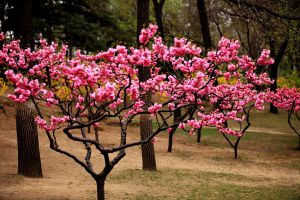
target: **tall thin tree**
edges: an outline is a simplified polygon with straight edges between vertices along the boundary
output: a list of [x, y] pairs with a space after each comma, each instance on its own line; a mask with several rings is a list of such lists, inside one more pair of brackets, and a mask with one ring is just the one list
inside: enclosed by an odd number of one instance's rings
[[[275, 61], [270, 68], [270, 78], [275, 81], [273, 82], [275, 83], [271, 84], [270, 89], [271, 91], [275, 92], [277, 88], [277, 84], [278, 72], [279, 65], [283, 57], [289, 41], [289, 37], [287, 35], [282, 42], [276, 55], [275, 50], [275, 45], [276, 43], [274, 38], [272, 36], [269, 40], [269, 43], [272, 57], [275, 58]], [[275, 114], [278, 113], [278, 108], [276, 107], [271, 103], [270, 106], [270, 112]]]
[[161, 37], [164, 39], [165, 35], [164, 34], [163, 15], [163, 6], [165, 2], [165, 0], [159, 0], [161, 1], [155, 0], [152, 1], [153, 3], [155, 13], [155, 17], [158, 27], [158, 31]]
[[[20, 104], [17, 106], [16, 113], [17, 139], [18, 145], [18, 172], [19, 174], [31, 177], [43, 177], [41, 163], [39, 147], [38, 134], [37, 127], [34, 120], [35, 115], [35, 111], [32, 101], [27, 103]], [[15, 17], [15, 24], [14, 33], [15, 37], [21, 39], [21, 46], [24, 48], [29, 47], [34, 48], [34, 38], [32, 20], [32, 0], [16, 0], [13, 2]]]
[[[140, 33], [143, 27], [144, 26], [148, 26], [149, 22], [149, 0], [137, 0], [137, 43], [138, 47], [140, 45], [139, 38]], [[156, 161], [155, 157], [154, 146], [152, 142], [149, 142], [142, 146], [142, 153], [143, 169], [146, 170], [156, 170]], [[146, 139], [148, 136], [152, 134], [152, 120], [150, 115], [149, 114], [145, 114], [140, 116], [140, 135], [142, 140]], [[139, 81], [143, 82], [149, 79], [151, 76], [149, 67], [140, 67], [139, 70]], [[151, 102], [152, 94], [151, 96], [151, 91], [148, 91], [143, 97], [143, 101], [145, 102], [145, 106], [150, 106]]]
[[208, 18], [205, 5], [205, 1], [203, 0], [197, 0], [197, 7], [199, 15], [200, 21], [201, 29], [203, 40], [204, 45], [206, 53], [209, 49], [213, 48], [212, 47], [212, 41], [210, 33], [209, 23], [208, 22]]

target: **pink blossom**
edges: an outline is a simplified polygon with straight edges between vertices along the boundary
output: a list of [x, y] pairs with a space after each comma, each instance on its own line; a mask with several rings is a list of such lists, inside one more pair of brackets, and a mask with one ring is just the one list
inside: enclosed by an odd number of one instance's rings
[[155, 103], [154, 105], [149, 107], [148, 110], [151, 114], [157, 113], [158, 111], [162, 106], [162, 104], [159, 104]]

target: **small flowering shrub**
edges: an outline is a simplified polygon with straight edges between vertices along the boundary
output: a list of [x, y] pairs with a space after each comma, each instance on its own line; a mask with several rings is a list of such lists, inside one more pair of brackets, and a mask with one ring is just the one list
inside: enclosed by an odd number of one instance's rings
[[294, 132], [294, 133], [298, 135], [299, 141], [298, 148], [300, 151], [300, 130], [297, 130], [295, 126], [294, 127], [291, 121], [292, 116], [294, 115], [300, 124], [300, 119], [299, 115], [300, 109], [300, 89], [298, 88], [279, 88], [274, 92], [268, 92], [266, 97], [268, 102], [272, 103], [275, 107], [279, 108], [288, 112], [288, 120], [287, 120], [290, 127]]
[[[144, 45], [137, 49], [132, 47], [118, 46], [93, 55], [83, 55], [79, 49], [73, 59], [67, 59], [66, 52], [67, 46], [59, 46], [55, 43], [47, 44], [45, 40], [40, 40], [40, 48], [33, 50], [20, 48], [19, 41], [14, 41], [4, 44], [0, 53], [0, 63], [9, 67], [5, 74], [9, 83], [14, 86], [14, 93], [7, 96], [14, 101], [20, 103], [31, 100], [35, 105], [39, 114], [36, 118], [36, 123], [46, 132], [52, 149], [71, 158], [85, 169], [97, 182], [99, 200], [104, 198], [104, 182], [107, 176], [113, 168], [125, 155], [125, 149], [132, 146], [142, 145], [152, 140], [156, 141], [155, 136], [159, 133], [166, 130], [171, 131], [179, 127], [193, 134], [194, 130], [205, 126], [216, 127], [224, 136], [232, 135], [240, 139], [250, 125], [249, 118], [249, 110], [254, 107], [262, 111], [265, 97], [264, 90], [256, 91], [256, 87], [267, 85], [272, 82], [266, 73], [256, 74], [257, 65], [266, 69], [273, 61], [268, 50], [264, 50], [256, 62], [246, 55], [238, 55], [240, 45], [238, 41], [233, 41], [224, 37], [220, 40], [217, 50], [208, 52], [207, 58], [200, 55], [202, 49], [183, 38], [174, 38], [174, 44], [170, 47], [164, 44], [161, 37], [154, 37], [157, 27], [156, 25], [151, 25], [146, 29], [142, 30], [139, 40]], [[133, 119], [141, 115], [151, 115], [158, 125], [151, 135], [147, 139], [131, 142], [127, 141], [127, 127]], [[111, 146], [106, 146], [97, 131], [93, 134], [86, 134], [85, 129], [94, 126], [98, 126], [99, 122], [108, 118], [117, 118], [120, 122], [120, 138], [119, 145]], [[83, 161], [60, 146], [56, 133], [60, 128], [71, 141], [81, 142], [86, 150], [86, 156]], [[91, 161], [92, 149], [99, 151], [104, 159], [104, 167], [101, 172], [96, 172]], [[152, 101], [150, 105], [145, 106], [142, 96], [150, 91], [152, 95], [167, 96], [159, 101]], [[141, 83], [138, 78], [138, 70], [142, 67], [150, 67], [151, 78]], [[61, 114], [53, 115], [47, 118], [40, 108], [43, 102], [51, 108], [60, 110]], [[226, 125], [229, 120], [240, 124], [246, 120], [247, 126], [238, 130], [231, 128]], [[174, 122], [170, 120], [177, 109], [183, 110], [181, 117]], [[161, 62], [166, 66], [165, 73], [161, 71]], [[226, 80], [216, 86], [215, 81], [221, 79]], [[75, 130], [81, 130], [81, 135], [75, 134]], [[150, 42], [149, 48], [145, 45]], [[2, 33], [1, 38], [5, 39]]]

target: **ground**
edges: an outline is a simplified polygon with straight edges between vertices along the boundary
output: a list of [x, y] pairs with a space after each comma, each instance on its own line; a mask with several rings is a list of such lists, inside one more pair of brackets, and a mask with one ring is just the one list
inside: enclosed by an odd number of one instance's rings
[[[222, 136], [212, 129], [205, 129], [201, 144], [197, 144], [195, 136], [189, 136], [183, 133], [176, 133], [174, 140], [174, 148], [172, 153], [167, 153], [167, 133], [161, 133], [155, 146], [158, 172], [141, 171], [140, 147], [127, 149], [127, 155], [113, 170], [107, 179], [105, 187], [107, 199], [218, 199], [287, 199], [300, 200], [300, 151], [296, 150], [298, 139], [289, 129], [285, 120], [286, 115], [283, 111], [279, 116], [266, 113], [254, 113], [253, 127], [241, 141], [238, 160], [233, 159], [233, 152]], [[29, 200], [60, 200], [67, 199], [71, 200], [95, 199], [95, 182], [81, 167], [65, 156], [50, 150], [46, 135], [39, 129], [40, 148], [44, 178], [29, 178], [17, 175], [17, 150], [14, 115], [14, 109], [6, 107], [8, 114], [0, 114], [0, 194], [0, 200], [18, 200], [22, 199]], [[119, 128], [113, 123], [105, 123], [101, 132], [105, 143], [109, 145], [116, 143], [119, 136]], [[83, 147], [75, 143], [62, 139], [59, 145], [77, 154], [83, 154]], [[133, 140], [139, 138], [137, 125], [129, 128], [129, 139]], [[101, 169], [101, 162], [95, 162], [97, 167]], [[101, 160], [100, 155], [96, 160]]]

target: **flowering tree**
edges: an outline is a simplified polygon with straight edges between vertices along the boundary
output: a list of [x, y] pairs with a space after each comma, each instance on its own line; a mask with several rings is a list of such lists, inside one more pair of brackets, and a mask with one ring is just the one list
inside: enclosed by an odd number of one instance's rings
[[[150, 47], [142, 46], [138, 49], [121, 46], [117, 46], [95, 55], [84, 55], [78, 50], [74, 59], [67, 59], [66, 54], [67, 46], [59, 47], [56, 43], [48, 44], [43, 40], [40, 41], [41, 47], [35, 51], [20, 48], [19, 41], [14, 41], [4, 44], [0, 54], [0, 63], [5, 64], [10, 68], [4, 73], [9, 81], [15, 88], [14, 93], [7, 96], [15, 102], [33, 101], [38, 113], [35, 121], [47, 134], [50, 144], [50, 148], [72, 159], [86, 170], [95, 180], [97, 184], [97, 199], [104, 199], [104, 184], [107, 176], [118, 162], [126, 155], [125, 148], [145, 144], [151, 140], [155, 141], [155, 136], [162, 131], [171, 131], [176, 128], [189, 129], [191, 135], [196, 128], [204, 126], [213, 126], [223, 133], [240, 137], [244, 131], [237, 131], [225, 126], [225, 121], [232, 120], [241, 123], [244, 119], [242, 112], [249, 102], [255, 102], [254, 107], [261, 108], [263, 100], [262, 95], [254, 89], [254, 85], [267, 84], [271, 82], [267, 75], [255, 73], [255, 63], [247, 56], [238, 57], [239, 45], [237, 41], [231, 41], [223, 37], [219, 43], [218, 50], [209, 52], [207, 57], [200, 57], [201, 49], [184, 39], [175, 38], [173, 46], [169, 47], [162, 43], [162, 39], [154, 36], [157, 29], [157, 25], [151, 25], [146, 29], [142, 30], [139, 39], [142, 44], [148, 43], [154, 37], [154, 41]], [[143, 114], [150, 114], [158, 125], [151, 135], [146, 138], [132, 142], [127, 141], [127, 128], [133, 119]], [[86, 134], [86, 129], [93, 126], [99, 126], [99, 122], [109, 118], [117, 118], [120, 123], [120, 137], [119, 144], [114, 146], [106, 146], [102, 137], [96, 130], [93, 134]], [[86, 155], [84, 160], [66, 150], [59, 144], [60, 130], [72, 141], [79, 142], [85, 147]], [[104, 162], [102, 171], [98, 172], [94, 169], [91, 157], [93, 151], [98, 151], [103, 157]], [[161, 101], [152, 100], [150, 107], [146, 107], [142, 96], [150, 91], [154, 95], [165, 95], [169, 97]], [[138, 81], [139, 66], [150, 67], [151, 77], [144, 82]], [[263, 52], [257, 63], [261, 65], [267, 65], [272, 62], [268, 50]], [[217, 79], [223, 77], [227, 81], [234, 80], [232, 84], [226, 83], [217, 86], [213, 85]], [[47, 105], [53, 110], [58, 112], [49, 116], [40, 108]], [[174, 112], [179, 109], [183, 110], [181, 117], [175, 121], [171, 120]], [[161, 63], [167, 63], [168, 71], [161, 73]], [[207, 103], [218, 104], [220, 109], [214, 109]]]
[[[224, 136], [226, 140], [234, 150], [234, 157], [237, 158], [237, 152], [240, 140], [246, 131], [250, 126], [250, 110], [254, 107], [260, 110], [265, 109], [263, 105], [266, 93], [264, 85], [268, 85], [272, 82], [266, 73], [267, 67], [275, 61], [270, 56], [270, 50], [264, 50], [256, 62], [246, 55], [238, 56], [239, 45], [238, 41], [231, 41], [223, 37], [218, 44], [218, 50], [208, 52], [208, 56], [199, 60], [193, 58], [194, 63], [190, 62], [189, 58], [178, 57], [176, 61], [181, 60], [185, 64], [173, 62], [171, 63], [172, 69], [181, 64], [180, 76], [185, 82], [185, 88], [190, 88], [198, 92], [195, 98], [199, 101], [196, 110], [190, 113], [190, 118], [187, 122], [189, 129], [182, 123], [178, 126], [192, 135], [203, 127], [216, 127], [220, 133]], [[191, 63], [195, 66], [210, 66], [208, 76], [202, 80], [209, 79], [210, 83], [201, 91], [194, 83], [193, 76], [196, 71], [187, 72], [188, 67]], [[168, 152], [172, 150], [172, 140], [176, 127], [170, 131]], [[228, 127], [228, 121], [234, 122], [238, 123], [238, 130]], [[228, 135], [236, 136], [236, 139], [234, 143], [229, 139]], [[260, 74], [257, 74], [257, 67], [261, 67]], [[219, 84], [214, 84], [217, 79]], [[256, 88], [260, 88], [259, 92]], [[179, 118], [178, 121], [183, 120]], [[177, 44], [178, 46], [183, 45]]]
[[300, 131], [296, 129], [296, 127], [292, 124], [291, 119], [293, 114], [300, 123], [299, 110], [300, 112], [300, 92], [298, 88], [279, 88], [274, 92], [269, 92], [266, 97], [268, 101], [274, 105], [276, 107], [284, 110], [288, 112], [288, 123], [290, 127], [294, 132], [296, 134], [297, 134], [299, 139], [298, 150], [300, 150]]

